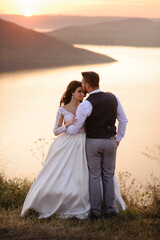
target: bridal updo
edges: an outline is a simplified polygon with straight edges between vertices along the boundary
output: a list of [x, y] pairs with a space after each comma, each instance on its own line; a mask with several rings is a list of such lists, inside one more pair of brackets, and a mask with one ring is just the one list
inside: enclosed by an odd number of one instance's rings
[[61, 100], [60, 101], [60, 106], [68, 104], [71, 100], [72, 96], [72, 92], [73, 94], [78, 87], [82, 87], [82, 83], [80, 81], [74, 80], [75, 81], [71, 81], [67, 87], [66, 90], [62, 96]]

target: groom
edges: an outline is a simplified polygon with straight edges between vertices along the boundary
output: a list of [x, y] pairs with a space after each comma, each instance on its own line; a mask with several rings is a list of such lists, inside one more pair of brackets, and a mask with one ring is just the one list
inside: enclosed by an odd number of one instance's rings
[[[91, 218], [98, 218], [101, 216], [102, 202], [102, 197], [100, 180], [102, 177], [102, 182], [104, 206], [105, 217], [107, 218], [112, 216], [115, 214], [114, 203], [115, 196], [114, 189], [114, 180], [115, 164], [117, 147], [119, 143], [124, 136], [127, 122], [127, 119], [119, 100], [116, 96], [109, 92], [105, 93], [99, 89], [99, 75], [94, 72], [82, 72], [83, 79], [82, 80], [82, 86], [84, 93], [89, 93], [89, 97], [78, 106], [76, 114], [77, 123], [67, 128], [66, 133], [71, 134], [77, 134], [85, 122], [86, 134], [86, 152], [89, 170], [89, 185], [91, 208]], [[116, 119], [119, 121], [117, 134], [115, 125]]]

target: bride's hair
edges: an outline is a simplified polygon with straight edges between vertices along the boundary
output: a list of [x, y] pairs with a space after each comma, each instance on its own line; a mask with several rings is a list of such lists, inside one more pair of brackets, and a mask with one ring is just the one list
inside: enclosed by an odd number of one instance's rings
[[68, 104], [71, 100], [72, 96], [72, 92], [73, 94], [78, 87], [82, 87], [82, 83], [80, 81], [74, 80], [75, 81], [71, 81], [67, 87], [66, 90], [62, 96], [61, 100], [60, 101], [60, 106], [63, 104], [64, 105]]

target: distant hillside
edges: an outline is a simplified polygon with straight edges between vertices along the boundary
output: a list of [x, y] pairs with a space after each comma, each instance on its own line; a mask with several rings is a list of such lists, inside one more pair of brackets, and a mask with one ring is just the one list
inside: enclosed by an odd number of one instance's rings
[[160, 23], [157, 21], [153, 21], [148, 19], [138, 18], [131, 18], [133, 19], [118, 20], [107, 22], [100, 23], [92, 25], [76, 27], [69, 27], [53, 31], [47, 34], [55, 37], [58, 39], [62, 39], [67, 42], [72, 43], [82, 44], [115, 45], [134, 46], [149, 47], [160, 47]]
[[99, 23], [100, 22], [104, 22], [116, 20], [121, 19], [125, 19], [127, 18], [119, 17], [92, 17], [82, 16], [62, 15], [37, 15], [29, 17], [27, 17], [20, 15], [0, 15], [0, 19], [1, 18], [4, 20], [13, 22], [27, 28], [34, 29], [42, 30], [44, 31], [49, 29], [53, 30], [65, 27], [72, 26], [82, 26]]
[[36, 32], [32, 30], [26, 29], [15, 24], [0, 19], [0, 72], [7, 71], [35, 68], [52, 67], [85, 64], [114, 62], [115, 60], [104, 55], [97, 54], [86, 50], [80, 49], [75, 48], [68, 44], [41, 33]]

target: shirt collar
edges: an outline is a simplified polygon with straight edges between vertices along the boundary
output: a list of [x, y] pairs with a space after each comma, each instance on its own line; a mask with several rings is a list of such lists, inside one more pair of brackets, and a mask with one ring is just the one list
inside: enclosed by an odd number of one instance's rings
[[98, 89], [91, 91], [89, 94], [89, 95], [100, 92], [102, 91], [99, 89]]

